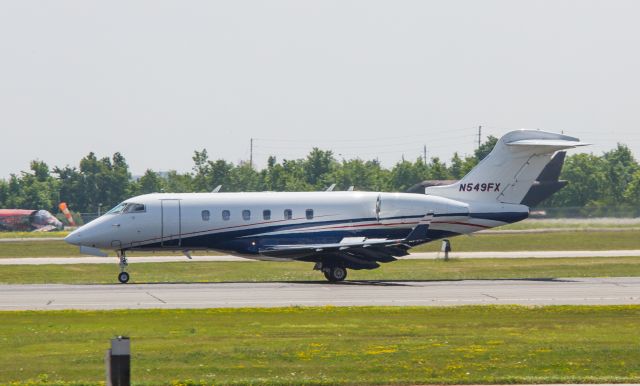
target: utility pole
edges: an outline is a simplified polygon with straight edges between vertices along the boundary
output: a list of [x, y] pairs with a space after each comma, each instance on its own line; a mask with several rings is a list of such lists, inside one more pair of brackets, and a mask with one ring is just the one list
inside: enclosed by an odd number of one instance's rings
[[481, 144], [481, 134], [482, 126], [480, 126], [482, 125], [478, 126], [478, 149], [480, 148]]
[[426, 143], [423, 148], [423, 163], [426, 167], [427, 163], [427, 150]]
[[253, 138], [250, 138], [250, 167], [253, 168]]

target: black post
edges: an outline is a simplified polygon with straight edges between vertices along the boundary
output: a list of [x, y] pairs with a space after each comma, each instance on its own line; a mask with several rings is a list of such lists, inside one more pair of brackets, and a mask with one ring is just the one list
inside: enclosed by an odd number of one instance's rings
[[106, 382], [107, 386], [130, 386], [130, 338], [120, 336], [111, 340], [111, 347], [108, 351], [105, 359], [106, 363], [107, 380]]
[[451, 251], [451, 247], [450, 242], [448, 239], [443, 239], [442, 241], [442, 245], [441, 249], [443, 253], [444, 251], [444, 260], [447, 261], [449, 260], [449, 252]]

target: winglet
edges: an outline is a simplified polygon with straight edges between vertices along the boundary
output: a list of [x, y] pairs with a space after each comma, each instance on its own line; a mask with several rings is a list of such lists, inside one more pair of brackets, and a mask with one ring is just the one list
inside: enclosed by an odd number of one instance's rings
[[424, 240], [427, 238], [427, 233], [434, 216], [433, 212], [429, 212], [419, 221], [418, 225], [411, 231], [411, 233], [402, 241], [409, 242]]

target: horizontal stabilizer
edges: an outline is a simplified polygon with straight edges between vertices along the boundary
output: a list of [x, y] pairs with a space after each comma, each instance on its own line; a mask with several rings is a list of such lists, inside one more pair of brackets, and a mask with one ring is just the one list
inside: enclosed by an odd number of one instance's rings
[[517, 140], [509, 142], [506, 142], [506, 145], [511, 146], [529, 146], [548, 147], [558, 149], [562, 149], [571, 148], [590, 145], [589, 143], [579, 142], [579, 139], [571, 140], [566, 140], [544, 139], [531, 139], [527, 140]]

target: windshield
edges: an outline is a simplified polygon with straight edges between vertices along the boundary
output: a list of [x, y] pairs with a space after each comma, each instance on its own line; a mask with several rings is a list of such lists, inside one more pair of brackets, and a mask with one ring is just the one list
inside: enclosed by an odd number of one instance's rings
[[118, 205], [107, 212], [106, 214], [117, 214], [122, 213], [125, 208], [127, 205], [128, 204], [124, 202], [119, 204]]
[[137, 203], [128, 203], [124, 202], [119, 204], [115, 207], [106, 213], [107, 214], [135, 213], [145, 212], [145, 205]]

